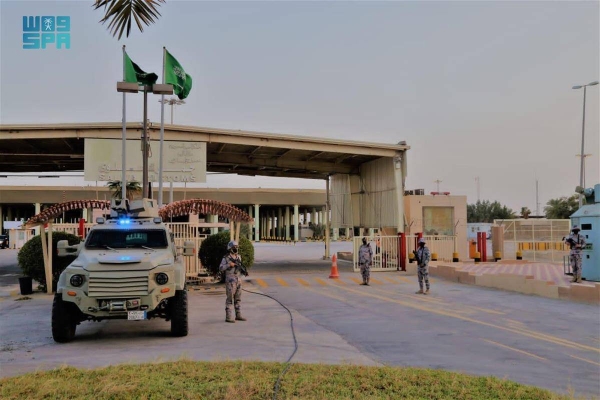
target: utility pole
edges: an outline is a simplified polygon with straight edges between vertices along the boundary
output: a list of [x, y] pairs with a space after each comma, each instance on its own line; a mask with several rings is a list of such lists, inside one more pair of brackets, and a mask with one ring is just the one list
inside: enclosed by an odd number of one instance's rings
[[539, 199], [539, 182], [536, 178], [536, 216], [537, 216], [541, 215], [539, 213], [540, 206]]

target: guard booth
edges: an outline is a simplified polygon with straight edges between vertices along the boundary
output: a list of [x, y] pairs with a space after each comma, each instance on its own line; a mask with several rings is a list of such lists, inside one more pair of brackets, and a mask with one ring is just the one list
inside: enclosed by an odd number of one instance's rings
[[596, 184], [594, 188], [580, 189], [577, 191], [585, 196], [586, 203], [570, 217], [572, 226], [577, 225], [580, 227], [580, 234], [584, 235], [587, 245], [582, 251], [582, 279], [590, 281], [600, 281], [600, 184]]

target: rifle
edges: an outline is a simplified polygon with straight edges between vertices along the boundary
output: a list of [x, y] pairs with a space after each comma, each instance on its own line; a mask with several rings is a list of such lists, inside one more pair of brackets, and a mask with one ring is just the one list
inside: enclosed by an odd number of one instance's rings
[[569, 245], [570, 249], [575, 249], [578, 247], [576, 247], [578, 243], [577, 243], [570, 237], [567, 238], [563, 237], [563, 240]]
[[416, 259], [418, 267], [420, 264], [421, 266], [421, 260], [418, 254], [418, 251], [417, 250], [413, 250], [413, 254], [415, 255], [415, 259]]
[[237, 258], [233, 258], [229, 256], [228, 257], [228, 258], [230, 262], [234, 262], [236, 264], [236, 268], [240, 271], [241, 274], [247, 277], [249, 274], [246, 266], [242, 263], [241, 259]]

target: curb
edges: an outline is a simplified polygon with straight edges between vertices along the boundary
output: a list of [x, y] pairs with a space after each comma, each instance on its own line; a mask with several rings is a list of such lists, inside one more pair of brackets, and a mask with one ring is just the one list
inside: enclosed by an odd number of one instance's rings
[[[445, 279], [454, 282], [478, 286], [486, 287], [549, 298], [573, 301], [590, 304], [600, 304], [600, 283], [586, 284], [580, 284], [574, 283], [569, 286], [557, 285], [552, 281], [548, 281], [536, 279], [531, 275], [523, 275], [506, 273], [492, 274], [478, 274], [467, 271], [462, 271], [460, 267], [442, 264], [429, 266], [429, 275]], [[416, 267], [413, 263], [406, 266], [408, 272], [416, 274]]]

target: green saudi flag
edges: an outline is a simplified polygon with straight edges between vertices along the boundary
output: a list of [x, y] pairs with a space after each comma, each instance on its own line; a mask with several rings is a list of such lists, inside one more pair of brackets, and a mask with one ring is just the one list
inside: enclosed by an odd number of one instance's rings
[[182, 66], [179, 63], [169, 52], [165, 50], [165, 84], [172, 84], [174, 93], [182, 100], [186, 98], [189, 94], [192, 86], [192, 77], [186, 73]]
[[151, 85], [155, 84], [159, 77], [154, 73], [147, 73], [144, 71], [135, 63], [130, 59], [126, 52], [124, 53], [125, 73], [125, 82], [134, 83], [138, 83], [144, 85]]

